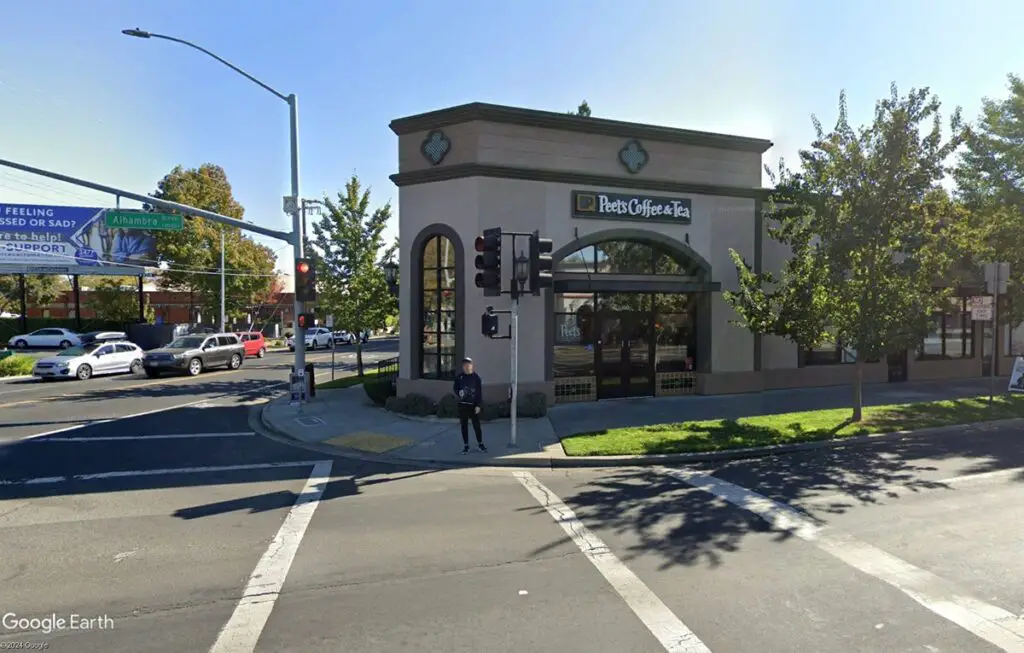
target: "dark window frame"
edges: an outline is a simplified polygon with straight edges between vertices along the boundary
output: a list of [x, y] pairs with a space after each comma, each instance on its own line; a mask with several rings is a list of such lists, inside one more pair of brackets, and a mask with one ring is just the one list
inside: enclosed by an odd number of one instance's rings
[[[457, 370], [456, 352], [459, 326], [457, 317], [458, 303], [457, 287], [459, 283], [456, 243], [446, 234], [433, 233], [424, 238], [420, 247], [418, 259], [420, 263], [419, 286], [420, 301], [424, 302], [429, 292], [433, 295], [433, 305], [420, 304], [418, 348], [418, 377], [424, 379], [449, 380], [454, 378]], [[442, 240], [447, 240], [456, 265], [441, 265]], [[442, 368], [442, 362], [445, 358], [442, 336], [450, 336], [452, 345], [447, 356], [450, 360], [450, 367]], [[428, 261], [425, 257], [428, 246], [436, 240], [434, 261]], [[451, 271], [452, 284], [447, 287], [445, 271]], [[434, 288], [427, 290], [428, 274], [432, 277]], [[435, 361], [435, 371], [429, 371], [427, 361]], [[443, 292], [450, 292], [450, 300], [445, 301]], [[433, 324], [434, 328], [427, 330], [428, 324]], [[428, 341], [433, 335], [433, 342]]]
[[[643, 275], [674, 274], [657, 272], [660, 259], [667, 258], [680, 268], [681, 273], [685, 276], [703, 276], [702, 270], [693, 267], [695, 262], [683, 258], [677, 253], [662, 245], [638, 239], [609, 239], [590, 244], [573, 251], [561, 258], [555, 267], [555, 272], [577, 272], [565, 269], [561, 266], [578, 254], [585, 268], [581, 273], [591, 275]], [[646, 246], [650, 251], [650, 256], [646, 270], [611, 271], [599, 269], [599, 258], [597, 253], [604, 245], [625, 243]], [[584, 257], [583, 254], [592, 254]]]
[[[957, 298], [959, 305], [959, 326], [953, 321], [954, 316], [945, 311], [936, 311], [931, 314], [932, 319], [938, 318], [939, 329], [938, 334], [941, 345], [940, 354], [925, 353], [925, 344], [923, 340], [919, 346], [916, 359], [921, 361], [936, 360], [956, 360], [971, 359], [976, 358], [974, 322], [968, 308], [968, 301], [966, 297]], [[960, 331], [960, 355], [947, 354], [947, 331], [958, 327]]]

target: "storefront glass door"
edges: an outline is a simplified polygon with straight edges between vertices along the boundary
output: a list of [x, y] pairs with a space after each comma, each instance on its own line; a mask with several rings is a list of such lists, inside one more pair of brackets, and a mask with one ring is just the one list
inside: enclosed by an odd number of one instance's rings
[[651, 359], [653, 325], [650, 312], [642, 311], [604, 309], [597, 312], [599, 338], [597, 346], [598, 399], [638, 396], [650, 396], [654, 394], [654, 371]]

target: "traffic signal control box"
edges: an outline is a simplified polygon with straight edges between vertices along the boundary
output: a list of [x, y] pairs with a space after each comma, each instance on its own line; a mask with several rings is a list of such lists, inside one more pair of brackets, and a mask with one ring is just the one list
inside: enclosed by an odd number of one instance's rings
[[481, 332], [485, 337], [492, 338], [498, 334], [498, 317], [496, 314], [489, 312], [484, 312], [481, 317]]

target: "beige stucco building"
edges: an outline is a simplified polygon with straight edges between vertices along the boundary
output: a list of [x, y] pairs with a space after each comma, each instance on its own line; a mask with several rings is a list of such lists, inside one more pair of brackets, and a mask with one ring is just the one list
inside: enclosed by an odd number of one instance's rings
[[[510, 371], [509, 341], [486, 338], [479, 327], [485, 308], [509, 309], [510, 297], [487, 297], [475, 286], [474, 239], [489, 227], [539, 234], [554, 241], [554, 288], [520, 300], [519, 392], [540, 391], [556, 402], [643, 395], [728, 393], [847, 382], [851, 377], [850, 356], [839, 346], [806, 353], [780, 338], [757, 336], [731, 323], [735, 315], [721, 295], [738, 284], [729, 249], [738, 251], [755, 270], [778, 270], [788, 252], [768, 236], [762, 213], [762, 156], [772, 145], [771, 141], [476, 103], [398, 119], [390, 125], [399, 138], [399, 172], [391, 177], [400, 190], [400, 396], [413, 392], [437, 398], [451, 391], [451, 378], [464, 356], [474, 357], [490, 397], [505, 397]], [[982, 371], [980, 336], [961, 315], [948, 330], [940, 318], [939, 361], [907, 355], [869, 365], [869, 380], [979, 376]], [[511, 237], [502, 246], [505, 265], [513, 254]], [[946, 342], [952, 342], [961, 355], [946, 357]], [[522, 238], [516, 240], [515, 253], [528, 247]]]

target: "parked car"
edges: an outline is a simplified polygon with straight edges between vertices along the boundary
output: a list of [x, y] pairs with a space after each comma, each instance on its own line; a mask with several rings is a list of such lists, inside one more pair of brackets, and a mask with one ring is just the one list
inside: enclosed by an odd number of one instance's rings
[[58, 348], [62, 349], [81, 344], [80, 336], [71, 330], [60, 328], [43, 328], [28, 334], [17, 335], [9, 339], [8, 347], [20, 349], [25, 349], [30, 347], [39, 348]]
[[127, 334], [123, 332], [105, 331], [95, 331], [79, 335], [80, 343], [85, 345], [97, 342], [107, 342], [128, 341]]
[[349, 332], [344, 330], [334, 332], [333, 336], [335, 345], [344, 344], [353, 345], [360, 341], [364, 343], [368, 342], [369, 336], [369, 332], [364, 331], [360, 332]]
[[306, 331], [305, 338], [305, 347], [309, 350], [315, 350], [319, 347], [326, 348], [334, 346], [334, 339], [330, 329], [322, 327], [316, 327]]
[[163, 347], [146, 352], [142, 362], [147, 377], [156, 378], [165, 372], [184, 372], [191, 376], [196, 376], [206, 369], [222, 365], [233, 370], [242, 367], [245, 355], [245, 347], [237, 335], [228, 333], [207, 335], [189, 335], [180, 337]]
[[45, 380], [64, 378], [75, 378], [79, 380], [87, 380], [96, 375], [127, 373], [141, 373], [143, 369], [143, 360], [144, 352], [134, 343], [123, 341], [119, 342], [100, 342], [70, 347], [56, 355], [38, 360], [33, 369], [32, 376]]
[[266, 342], [263, 333], [258, 332], [237, 333], [243, 344], [246, 356], [255, 356], [259, 358], [264, 358], [267, 352]]

